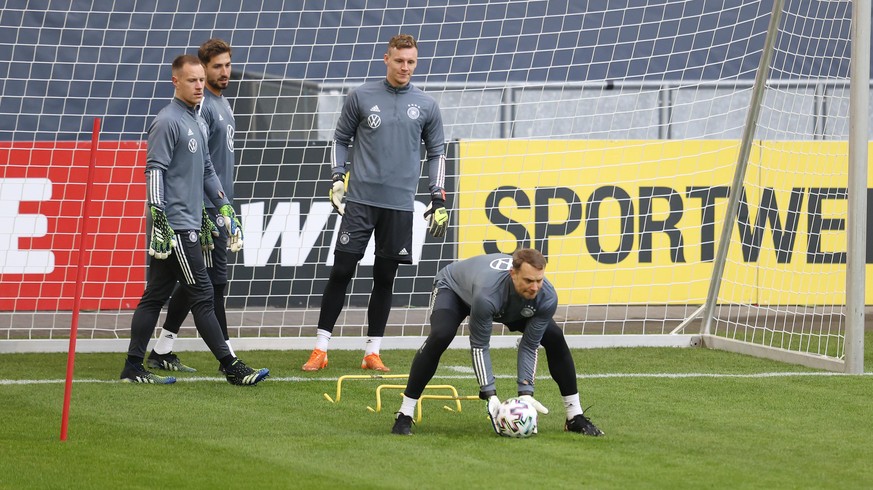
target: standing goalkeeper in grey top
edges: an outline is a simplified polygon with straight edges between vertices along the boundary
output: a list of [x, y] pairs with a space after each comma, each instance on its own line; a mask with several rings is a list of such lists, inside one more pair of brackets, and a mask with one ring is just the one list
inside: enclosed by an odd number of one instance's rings
[[231, 353], [224, 339], [214, 310], [212, 285], [202, 256], [201, 241], [204, 196], [217, 208], [224, 219], [230, 236], [236, 233], [239, 223], [213, 167], [208, 153], [206, 128], [199, 115], [199, 106], [203, 97], [205, 71], [198, 57], [183, 54], [173, 60], [172, 69], [175, 96], [168, 106], [158, 113], [149, 128], [146, 164], [147, 207], [149, 212], [149, 255], [146, 288], [132, 317], [130, 342], [126, 361], [120, 377], [123, 382], [169, 384], [175, 382], [175, 378], [158, 376], [144, 369], [143, 358], [163, 306], [170, 297], [177, 282], [184, 287], [198, 332], [224, 369], [228, 382], [239, 385], [254, 385], [269, 375], [268, 369], [253, 370]]
[[509, 330], [522, 332], [517, 355], [517, 393], [541, 413], [548, 413], [547, 409], [533, 397], [538, 346], [543, 345], [546, 351], [550, 373], [560, 389], [567, 415], [565, 430], [596, 436], [604, 434], [583, 413], [580, 405], [574, 362], [562, 332], [553, 319], [558, 303], [557, 291], [543, 275], [547, 260], [538, 250], [527, 248], [518, 250], [511, 256], [498, 253], [477, 256], [450, 264], [437, 273], [431, 303], [430, 334], [413, 359], [401, 406], [391, 432], [400, 435], [411, 435], [412, 414], [426, 386], [433, 377], [442, 354], [454, 338], [462, 321], [469, 316], [469, 332], [473, 369], [480, 387], [479, 397], [487, 401], [486, 407], [495, 431], [500, 434], [494, 421], [500, 404], [497, 394], [490, 354], [490, 340], [494, 321], [503, 323]]
[[373, 268], [373, 285], [368, 308], [368, 338], [361, 368], [389, 372], [380, 357], [380, 348], [392, 302], [393, 285], [398, 265], [411, 263], [414, 198], [421, 172], [420, 142], [425, 144], [431, 201], [424, 214], [429, 223], [429, 232], [436, 238], [444, 236], [448, 223], [444, 185], [445, 175], [444, 133], [440, 110], [435, 100], [411, 84], [410, 79], [416, 67], [418, 52], [416, 40], [410, 35], [400, 34], [391, 38], [383, 59], [388, 71], [385, 79], [366, 83], [348, 95], [338, 120], [332, 152], [332, 182], [329, 192], [330, 201], [342, 218], [333, 266], [322, 297], [315, 348], [302, 370], [317, 371], [327, 366], [327, 347], [336, 321], [345, 303], [348, 285], [371, 237], [375, 234], [375, 260]]
[[[228, 201], [233, 205], [233, 182], [235, 162], [234, 149], [235, 121], [233, 111], [223, 92], [228, 86], [231, 73], [232, 47], [222, 39], [212, 38], [201, 44], [198, 50], [198, 57], [205, 68], [206, 82], [200, 109], [200, 116], [206, 126], [209, 156]], [[227, 249], [237, 253], [242, 247], [242, 233], [229, 237], [225, 226], [213, 226], [224, 219], [209, 199], [205, 197], [200, 238], [207, 269], [213, 288], [213, 302], [216, 317], [231, 354], [235, 354], [229, 339], [225, 300], [228, 277], [227, 270], [228, 256]], [[161, 333], [147, 360], [148, 368], [187, 372], [195, 372], [194, 368], [185, 365], [173, 351], [175, 340], [190, 309], [186, 289], [179, 283], [172, 294]]]

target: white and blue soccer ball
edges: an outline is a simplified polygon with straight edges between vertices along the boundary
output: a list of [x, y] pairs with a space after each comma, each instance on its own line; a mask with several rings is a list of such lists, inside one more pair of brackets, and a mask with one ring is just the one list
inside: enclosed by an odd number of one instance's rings
[[509, 398], [501, 403], [495, 420], [499, 434], [507, 437], [522, 438], [529, 437], [537, 433], [537, 422], [538, 412], [530, 403], [518, 398]]

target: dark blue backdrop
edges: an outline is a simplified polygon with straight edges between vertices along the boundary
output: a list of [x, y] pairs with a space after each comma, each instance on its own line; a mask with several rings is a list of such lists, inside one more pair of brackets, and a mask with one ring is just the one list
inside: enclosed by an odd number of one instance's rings
[[[359, 81], [385, 74], [381, 58], [387, 38], [400, 31], [418, 36], [422, 64], [415, 82], [473, 82], [506, 83], [618, 80], [704, 80], [753, 78], [773, 0], [680, 1], [676, 0], [583, 1], [429, 0], [117, 0], [110, 2], [67, 0], [6, 0], [0, 13], [0, 140], [71, 139], [88, 138], [92, 117], [104, 117], [105, 138], [142, 139], [149, 119], [172, 95], [168, 63], [180, 52], [193, 51], [205, 38], [224, 37], [234, 46], [234, 70], [317, 82]], [[787, 2], [786, 25], [797, 31], [780, 37], [780, 57], [772, 78], [816, 76], [827, 73], [843, 76], [847, 73], [850, 2]], [[839, 21], [795, 22], [824, 7]], [[112, 5], [112, 11], [99, 11], [100, 4]]]

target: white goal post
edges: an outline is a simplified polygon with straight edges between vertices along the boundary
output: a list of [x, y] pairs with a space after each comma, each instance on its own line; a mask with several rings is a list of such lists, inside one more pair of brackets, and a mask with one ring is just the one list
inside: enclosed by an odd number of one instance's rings
[[[144, 189], [145, 134], [150, 120], [172, 97], [169, 61], [214, 36], [233, 45], [233, 77], [226, 93], [237, 118], [235, 204], [244, 224], [245, 250], [233, 257], [227, 301], [229, 326], [236, 349], [311, 349], [321, 296], [331, 266], [338, 221], [327, 199], [329, 144], [343, 99], [359, 84], [386, 75], [382, 57], [389, 36], [405, 31], [419, 39], [419, 66], [411, 81], [438, 100], [446, 128], [450, 229], [444, 240], [427, 236], [424, 219], [415, 218], [413, 266], [400, 266], [384, 349], [417, 347], [428, 331], [427, 306], [433, 275], [448, 262], [478, 254], [534, 246], [549, 257], [547, 275], [560, 292], [559, 322], [573, 347], [708, 346], [848, 373], [862, 373], [867, 274], [870, 1], [849, 0], [631, 0], [623, 2], [472, 0], [330, 0], [323, 2], [181, 2], [177, 12], [164, 12], [158, 4], [7, 3], [0, 19], [0, 352], [63, 351], [68, 347], [81, 238], [86, 244], [77, 349], [123, 353], [145, 278]], [[361, 260], [330, 348], [362, 348], [373, 254]], [[81, 223], [86, 175], [94, 151], [93, 215]], [[205, 349], [188, 319], [176, 349]], [[495, 346], [514, 346], [516, 335], [497, 329]], [[90, 146], [92, 122], [103, 120], [98, 146]], [[415, 213], [420, 215], [427, 203], [425, 174]], [[465, 330], [454, 346], [466, 345]]]
[[[728, 240], [720, 240], [706, 301], [699, 311], [702, 316], [701, 345], [825, 369], [857, 374], [863, 372], [863, 343], [865, 299], [865, 260], [857, 260], [866, 256], [867, 179], [869, 72], [869, 21], [853, 25], [850, 77], [848, 150], [846, 155], [848, 183], [845, 189], [836, 193], [848, 202], [843, 227], [846, 232], [845, 273], [845, 330], [832, 330], [828, 322], [835, 317], [840, 323], [839, 310], [813, 303], [791, 308], [774, 308], [772, 304], [735, 305], [716, 316], [719, 294], [731, 244]], [[779, 35], [784, 1], [775, 0], [748, 110], [721, 236], [731, 236], [742, 195], [738, 190], [745, 189], [752, 145], [766, 88], [766, 83], [774, 57], [776, 40]], [[869, 2], [853, 2], [854, 19], [870, 19]], [[793, 322], [796, 317], [803, 318], [799, 327], [795, 324], [783, 329], [776, 327], [786, 321]], [[744, 325], [737, 319], [756, 315], [755, 322]], [[827, 320], [819, 323], [814, 320], [816, 313]], [[686, 328], [689, 322], [685, 321], [676, 331]], [[732, 327], [731, 321], [736, 321], [740, 328]]]

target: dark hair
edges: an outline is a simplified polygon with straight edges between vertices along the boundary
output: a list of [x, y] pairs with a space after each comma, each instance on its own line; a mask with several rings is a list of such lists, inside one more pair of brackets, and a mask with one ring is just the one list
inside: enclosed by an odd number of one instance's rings
[[228, 43], [221, 39], [217, 38], [211, 38], [199, 46], [198, 55], [199, 59], [202, 64], [207, 65], [214, 57], [224, 53], [227, 53], [232, 56], [232, 49]]
[[543, 270], [545, 267], [547, 262], [544, 256], [538, 250], [530, 248], [523, 248], [515, 251], [512, 256], [512, 263], [513, 269], [518, 270], [520, 269], [523, 263], [527, 263], [538, 270]]
[[390, 48], [401, 49], [417, 48], [417, 43], [415, 39], [412, 35], [406, 34], [397, 34], [390, 39], [388, 43], [388, 50], [392, 49]]
[[172, 64], [172, 70], [174, 74], [184, 66], [189, 64], [200, 65], [201, 63], [197, 57], [189, 54], [184, 54], [176, 57]]

